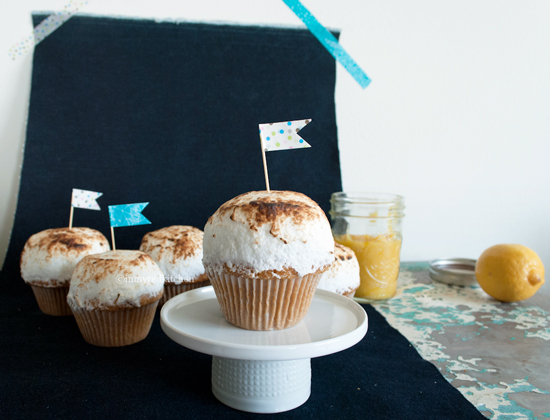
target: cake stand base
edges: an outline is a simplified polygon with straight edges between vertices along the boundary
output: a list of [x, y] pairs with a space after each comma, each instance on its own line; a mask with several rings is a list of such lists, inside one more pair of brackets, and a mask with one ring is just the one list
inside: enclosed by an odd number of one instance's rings
[[217, 399], [228, 406], [243, 411], [257, 413], [274, 413], [288, 411], [300, 406], [309, 398], [311, 390], [311, 370], [310, 359], [279, 361], [265, 361], [232, 359], [214, 356], [212, 364], [212, 390]]

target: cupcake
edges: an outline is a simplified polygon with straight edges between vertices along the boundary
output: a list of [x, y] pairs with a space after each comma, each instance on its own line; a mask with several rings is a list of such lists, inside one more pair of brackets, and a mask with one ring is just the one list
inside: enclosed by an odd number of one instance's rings
[[352, 298], [355, 292], [358, 288], [360, 284], [360, 276], [359, 263], [353, 250], [340, 244], [335, 242], [335, 258], [331, 266], [323, 275], [318, 285], [318, 289], [326, 290]]
[[88, 228], [57, 228], [48, 229], [33, 235], [28, 239], [21, 254], [20, 269], [23, 280], [31, 286], [40, 309], [45, 314], [57, 316], [73, 315], [67, 304], [66, 299], [72, 274], [78, 262], [88, 255], [104, 252], [110, 249], [107, 239], [98, 231]]
[[148, 254], [140, 251], [117, 250], [85, 257], [77, 266], [72, 276], [67, 300], [85, 340], [90, 344], [106, 347], [116, 347], [132, 344], [143, 340], [149, 332], [158, 302], [163, 295], [164, 275], [158, 266]]
[[146, 234], [142, 239], [140, 250], [150, 255], [163, 271], [165, 280], [164, 287], [164, 294], [159, 303], [160, 307], [169, 299], [183, 292], [205, 286], [210, 284], [202, 263], [203, 251], [203, 232], [199, 229], [189, 226], [170, 226]]
[[322, 273], [329, 268], [334, 259], [334, 243], [329, 222], [321, 208], [312, 200], [301, 193], [285, 191], [261, 191], [245, 193], [226, 202], [209, 218], [204, 231], [204, 251], [203, 262], [207, 274], [213, 286], [222, 311], [229, 322], [239, 327], [251, 330], [279, 330], [291, 327], [301, 321], [307, 312]]

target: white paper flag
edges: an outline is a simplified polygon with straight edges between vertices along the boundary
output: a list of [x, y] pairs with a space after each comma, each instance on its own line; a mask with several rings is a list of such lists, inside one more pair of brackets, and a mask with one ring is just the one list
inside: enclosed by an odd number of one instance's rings
[[284, 122], [259, 124], [260, 134], [264, 151], [270, 151], [285, 150], [299, 148], [306, 148], [311, 147], [307, 142], [298, 135], [298, 132], [312, 120], [306, 119], [304, 120], [288, 121]]
[[96, 199], [103, 195], [102, 193], [91, 191], [76, 189], [72, 189], [72, 197], [71, 206], [75, 207], [93, 210], [100, 210], [100, 207], [96, 201]]

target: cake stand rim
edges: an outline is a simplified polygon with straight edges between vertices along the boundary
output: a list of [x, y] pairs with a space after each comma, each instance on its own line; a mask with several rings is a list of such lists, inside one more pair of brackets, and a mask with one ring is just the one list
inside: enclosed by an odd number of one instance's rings
[[354, 308], [354, 314], [358, 319], [358, 324], [355, 329], [339, 336], [311, 343], [306, 343], [282, 345], [260, 345], [227, 343], [196, 336], [176, 329], [166, 318], [170, 309], [185, 299], [196, 298], [191, 303], [203, 300], [210, 299], [212, 294], [215, 296], [212, 286], [205, 287], [188, 291], [174, 297], [165, 303], [161, 311], [161, 326], [166, 335], [175, 342], [189, 349], [214, 356], [233, 359], [267, 361], [307, 359], [324, 356], [348, 349], [363, 339], [368, 329], [368, 317], [365, 311], [359, 304], [344, 296], [324, 290], [318, 289], [314, 296], [314, 300], [324, 296], [341, 302], [345, 308], [351, 311], [350, 307]]

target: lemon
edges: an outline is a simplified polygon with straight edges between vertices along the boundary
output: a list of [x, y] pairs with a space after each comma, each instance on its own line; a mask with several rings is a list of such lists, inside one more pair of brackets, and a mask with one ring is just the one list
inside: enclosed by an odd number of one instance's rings
[[544, 282], [544, 266], [538, 255], [532, 250], [522, 245], [510, 244], [501, 244], [490, 247], [483, 252], [476, 263], [475, 274], [478, 282], [484, 291], [495, 299], [506, 302], [513, 302], [527, 299], [535, 294]]

